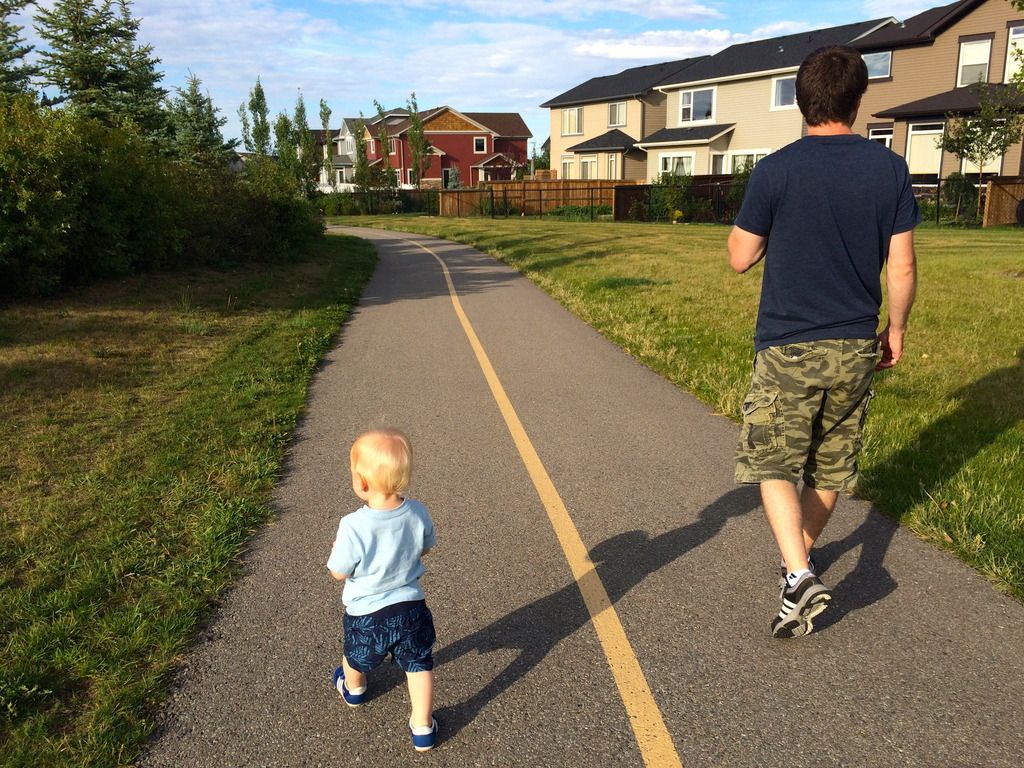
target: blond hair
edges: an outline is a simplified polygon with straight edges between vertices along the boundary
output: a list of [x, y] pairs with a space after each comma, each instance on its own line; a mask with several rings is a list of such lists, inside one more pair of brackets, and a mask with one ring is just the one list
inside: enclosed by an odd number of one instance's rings
[[380, 428], [363, 433], [353, 443], [350, 453], [350, 464], [353, 475], [361, 475], [373, 490], [387, 494], [400, 494], [407, 488], [411, 477], [412, 453], [411, 444], [407, 436], [399, 430], [391, 428]]

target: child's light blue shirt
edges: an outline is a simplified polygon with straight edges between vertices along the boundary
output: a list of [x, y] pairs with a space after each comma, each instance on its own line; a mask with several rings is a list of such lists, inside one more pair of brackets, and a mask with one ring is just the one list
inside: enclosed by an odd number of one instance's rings
[[406, 499], [395, 510], [379, 510], [364, 506], [342, 518], [327, 566], [333, 572], [347, 575], [342, 597], [348, 615], [367, 615], [395, 603], [425, 599], [419, 580], [425, 569], [421, 560], [422, 551], [433, 547], [436, 542], [433, 524], [426, 507], [419, 501]]

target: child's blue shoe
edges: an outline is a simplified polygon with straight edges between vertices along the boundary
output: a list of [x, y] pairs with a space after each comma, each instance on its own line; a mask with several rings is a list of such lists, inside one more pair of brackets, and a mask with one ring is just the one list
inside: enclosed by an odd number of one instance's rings
[[412, 727], [411, 720], [409, 725], [411, 734], [412, 743], [416, 751], [427, 751], [435, 747], [438, 729], [437, 720], [432, 718], [432, 725], [429, 731], [424, 727]]
[[343, 698], [347, 705], [351, 707], [355, 707], [364, 703], [366, 690], [365, 687], [361, 692], [357, 693], [350, 692], [346, 686], [343, 667], [339, 666], [334, 672], [333, 677], [334, 686]]

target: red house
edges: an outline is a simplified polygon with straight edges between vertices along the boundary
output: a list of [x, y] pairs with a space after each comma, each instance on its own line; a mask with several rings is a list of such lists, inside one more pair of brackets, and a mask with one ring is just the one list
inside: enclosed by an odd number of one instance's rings
[[[528, 164], [527, 142], [533, 136], [518, 113], [459, 112], [447, 106], [420, 112], [426, 138], [431, 147], [429, 164], [425, 165], [420, 185], [446, 188], [458, 182], [462, 186], [475, 186], [483, 181], [512, 179], [518, 169]], [[398, 172], [399, 184], [407, 186], [414, 184], [411, 153], [408, 143], [409, 113], [404, 110], [395, 110], [384, 115], [389, 141], [388, 163]], [[367, 156], [371, 166], [385, 162], [379, 138], [381, 117], [366, 122]]]

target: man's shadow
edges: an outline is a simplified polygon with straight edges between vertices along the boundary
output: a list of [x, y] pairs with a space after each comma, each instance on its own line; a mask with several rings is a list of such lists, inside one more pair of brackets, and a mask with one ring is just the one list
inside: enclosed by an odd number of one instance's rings
[[951, 412], [928, 425], [911, 443], [863, 475], [861, 492], [868, 497], [884, 498], [896, 523], [873, 510], [859, 527], [844, 539], [833, 541], [815, 549], [815, 560], [821, 572], [846, 553], [859, 548], [860, 554], [853, 570], [831, 588], [836, 598], [816, 626], [818, 632], [834, 624], [849, 613], [872, 604], [890, 594], [898, 586], [884, 565], [885, 556], [898, 525], [917, 504], [934, 498], [941, 487], [967, 465], [975, 456], [1024, 419], [1024, 351], [1024, 346], [1016, 352], [1016, 363], [993, 372], [948, 396], [958, 404]]
[[[449, 664], [470, 653], [485, 654], [502, 650], [514, 652], [515, 656], [509, 664], [467, 700], [438, 711], [436, 717], [444, 722], [444, 738], [450, 738], [474, 719], [485, 706], [506, 691], [544, 659], [558, 643], [589, 622], [590, 617], [576, 583], [571, 583], [562, 589], [514, 611], [491, 624], [441, 649], [434, 660], [437, 666]], [[729, 518], [744, 515], [760, 505], [757, 488], [747, 486], [733, 489], [703, 510], [695, 522], [652, 538], [643, 531], [635, 530], [617, 535], [590, 549], [590, 557], [613, 605], [644, 578], [709, 540], [721, 530]]]

